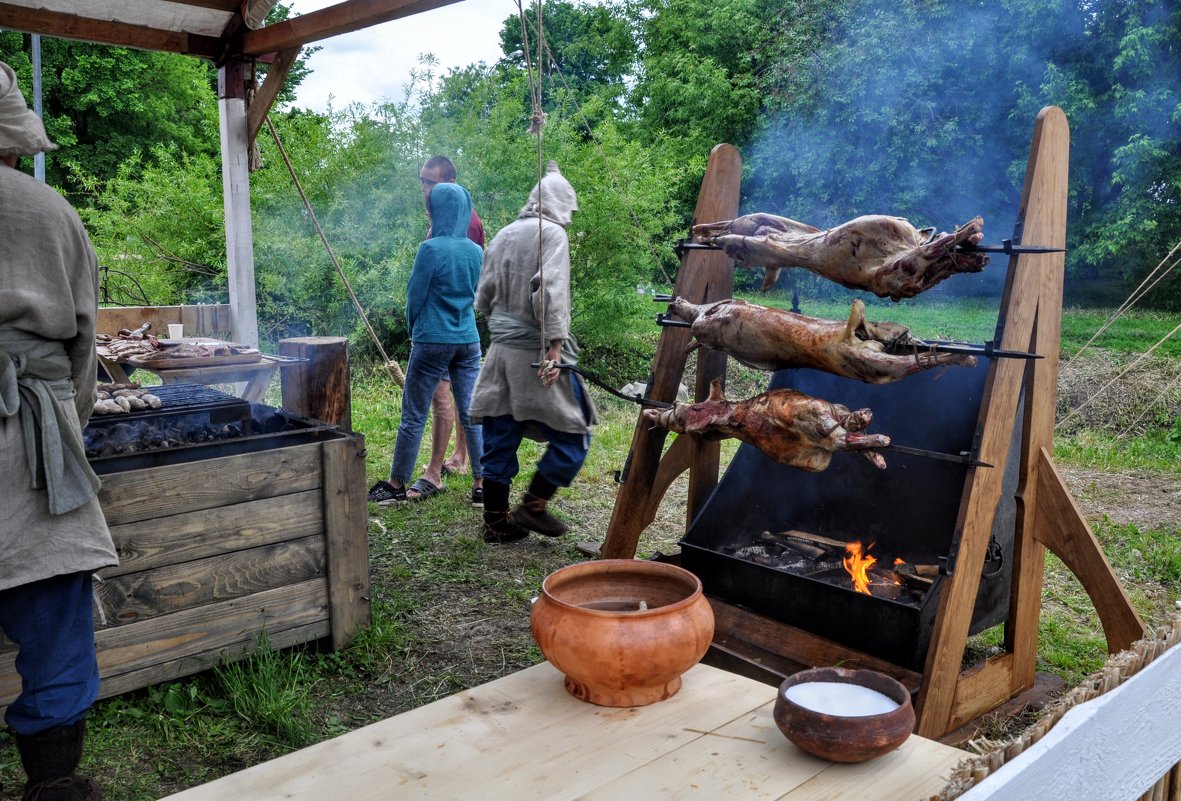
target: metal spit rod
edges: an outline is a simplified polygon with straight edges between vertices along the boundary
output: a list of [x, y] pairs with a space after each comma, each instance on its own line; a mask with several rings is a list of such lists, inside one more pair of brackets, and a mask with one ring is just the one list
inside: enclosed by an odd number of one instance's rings
[[[1041, 354], [1003, 349], [996, 347], [996, 343], [991, 341], [979, 345], [973, 344], [943, 341], [916, 341], [910, 345], [905, 346], [903, 350], [912, 350], [916, 353], [930, 351], [983, 356], [989, 358], [1042, 359]], [[686, 321], [677, 319], [669, 314], [661, 313], [656, 315], [657, 324], [664, 327], [678, 327], [691, 328], [692, 324]], [[671, 301], [671, 296], [654, 296], [655, 300], [667, 299]], [[886, 351], [895, 355], [904, 355], [896, 349]]]
[[[892, 444], [875, 450], [890, 450], [905, 454], [964, 464], [977, 467], [994, 467], [991, 464], [978, 460], [967, 450], [955, 454]], [[593, 374], [571, 364], [559, 363], [553, 366], [558, 369], [565, 369], [577, 373], [587, 380], [616, 397], [645, 406], [663, 409], [675, 408], [675, 404], [645, 398], [639, 394], [629, 395], [616, 390]], [[541, 362], [535, 362], [530, 365], [535, 369], [541, 369]]]
[[[954, 250], [961, 253], [1004, 253], [1009, 255], [1030, 254], [1041, 254], [1065, 252], [1066, 248], [1057, 248], [1042, 246], [1014, 244], [1011, 239], [1003, 239], [1000, 245], [963, 244], [957, 245]], [[721, 250], [720, 246], [714, 244], [685, 241], [681, 241], [675, 245], [674, 249], [679, 257], [683, 257], [685, 251], [694, 250]]]

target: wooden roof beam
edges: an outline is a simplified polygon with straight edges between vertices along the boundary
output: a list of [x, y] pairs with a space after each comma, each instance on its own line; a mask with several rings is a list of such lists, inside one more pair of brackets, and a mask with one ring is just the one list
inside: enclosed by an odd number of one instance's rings
[[296, 61], [300, 48], [294, 47], [278, 52], [270, 65], [266, 76], [247, 109], [247, 136], [249, 144], [253, 144], [277, 96], [282, 89], [289, 71]]
[[242, 55], [255, 56], [296, 47], [391, 20], [405, 17], [454, 3], [460, 0], [345, 0], [334, 5], [253, 31], [245, 32], [242, 41]]
[[217, 57], [220, 49], [218, 38], [156, 29], [119, 22], [92, 19], [70, 14], [0, 3], [0, 28], [138, 49], [183, 53], [212, 59]]

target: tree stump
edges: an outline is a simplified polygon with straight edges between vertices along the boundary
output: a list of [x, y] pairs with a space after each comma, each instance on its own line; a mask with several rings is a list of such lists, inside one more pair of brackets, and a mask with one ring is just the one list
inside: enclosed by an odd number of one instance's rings
[[351, 430], [351, 397], [347, 339], [340, 337], [312, 337], [281, 339], [278, 347], [280, 356], [307, 358], [307, 363], [284, 367], [281, 372], [282, 404], [287, 411]]

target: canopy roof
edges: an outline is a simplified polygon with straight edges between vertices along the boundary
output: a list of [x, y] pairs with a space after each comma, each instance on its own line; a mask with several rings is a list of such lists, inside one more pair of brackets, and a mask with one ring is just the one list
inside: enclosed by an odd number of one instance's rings
[[297, 47], [311, 42], [454, 3], [459, 0], [344, 0], [334, 5], [269, 26], [252, 29], [245, 21], [264, 17], [276, 0], [0, 0], [0, 28], [134, 48], [182, 53], [208, 58], [219, 64], [237, 56], [261, 56]]

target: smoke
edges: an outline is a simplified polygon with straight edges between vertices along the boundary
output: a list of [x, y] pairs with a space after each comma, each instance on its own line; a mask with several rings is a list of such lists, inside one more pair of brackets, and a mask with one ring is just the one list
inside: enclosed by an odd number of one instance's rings
[[[1143, 172], [1158, 169], [1162, 153], [1178, 153], [1178, 64], [1168, 10], [1142, 2], [1055, 2], [899, 3], [855, 2], [816, 45], [806, 69], [783, 81], [784, 91], [769, 98], [770, 115], [747, 153], [750, 176], [745, 187], [744, 210], [775, 213], [825, 228], [863, 214], [882, 213], [906, 217], [917, 226], [951, 230], [979, 213], [985, 220], [985, 244], [1013, 237], [1034, 121], [1041, 107], [1061, 105], [1072, 127], [1070, 224], [1073, 243], [1082, 244], [1082, 235], [1133, 181], [1155, 185]], [[1006, 261], [1002, 255], [977, 276], [955, 276], [932, 290], [936, 295], [999, 293]], [[1161, 203], [1175, 202], [1156, 180]]]

